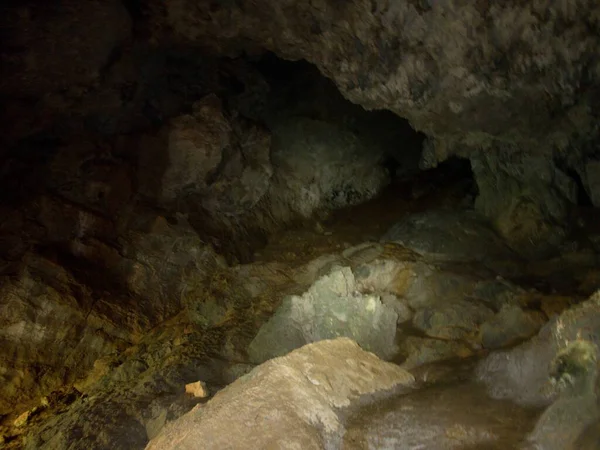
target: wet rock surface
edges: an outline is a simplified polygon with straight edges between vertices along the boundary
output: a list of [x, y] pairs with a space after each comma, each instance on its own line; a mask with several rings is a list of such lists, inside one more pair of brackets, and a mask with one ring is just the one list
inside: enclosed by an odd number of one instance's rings
[[389, 448], [404, 449], [425, 448], [434, 450], [465, 449], [475, 448], [495, 450], [517, 448], [523, 436], [534, 423], [537, 412], [517, 406], [507, 401], [491, 400], [485, 396], [481, 389], [471, 384], [458, 384], [453, 386], [431, 387], [418, 392], [380, 403], [376, 407], [368, 408], [356, 414], [344, 438], [344, 449], [378, 449]]

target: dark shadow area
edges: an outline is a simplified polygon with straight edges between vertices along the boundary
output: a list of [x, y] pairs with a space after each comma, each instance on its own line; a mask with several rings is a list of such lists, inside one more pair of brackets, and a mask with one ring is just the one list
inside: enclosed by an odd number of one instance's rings
[[376, 151], [381, 148], [385, 149], [380, 164], [394, 169], [394, 174], [401, 174], [405, 175], [417, 173], [422, 145], [425, 135], [414, 130], [406, 120], [387, 110], [366, 111], [362, 106], [354, 104], [344, 98], [332, 81], [321, 74], [315, 66], [303, 60], [294, 62], [281, 59], [272, 53], [268, 53], [254, 64], [269, 85], [270, 91], [262, 116], [267, 125], [273, 126], [278, 122], [290, 117], [303, 117], [334, 124], [353, 133]]
[[569, 177], [575, 182], [577, 189], [577, 206], [582, 207], [593, 207], [592, 201], [584, 185], [580, 175], [575, 170], [571, 169], [567, 169], [566, 172]]

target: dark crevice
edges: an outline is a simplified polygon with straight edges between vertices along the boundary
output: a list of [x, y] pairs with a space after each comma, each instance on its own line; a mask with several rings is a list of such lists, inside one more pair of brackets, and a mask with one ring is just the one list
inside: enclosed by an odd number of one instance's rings
[[583, 207], [594, 207], [593, 203], [588, 193], [578, 172], [572, 169], [566, 169], [567, 175], [575, 182], [577, 190], [577, 205]]

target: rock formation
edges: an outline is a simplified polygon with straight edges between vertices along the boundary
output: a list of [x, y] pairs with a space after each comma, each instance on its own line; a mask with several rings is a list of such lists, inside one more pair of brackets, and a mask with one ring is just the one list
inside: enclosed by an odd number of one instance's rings
[[[323, 345], [341, 345], [358, 359], [397, 375], [410, 370], [420, 385], [449, 382], [455, 365], [487, 387], [473, 403], [523, 420], [512, 424], [510, 446], [530, 435], [532, 444], [553, 441], [544, 420], [560, 410], [561, 397], [539, 389], [552, 374], [549, 368], [566, 345], [582, 339], [597, 346], [597, 297], [584, 301], [600, 288], [600, 166], [598, 115], [600, 100], [600, 6], [593, 0], [462, 2], [447, 0], [318, 0], [307, 2], [256, 0], [105, 0], [48, 2], [8, 0], [0, 12], [0, 444], [10, 448], [51, 449], [82, 448], [141, 449], [171, 423], [218, 392], [251, 386], [251, 378], [225, 387], [251, 370], [267, 378], [282, 368], [270, 358], [293, 359]], [[345, 439], [342, 413], [322, 398], [323, 416], [335, 421], [335, 437], [316, 435], [314, 421], [290, 422], [316, 446], [328, 441], [354, 449], [380, 438], [365, 431], [383, 424], [356, 421]], [[463, 417], [460, 433], [470, 430], [479, 437], [462, 441], [465, 446], [496, 442], [492, 425]], [[587, 445], [598, 429], [593, 421], [579, 424], [563, 445]], [[345, 340], [319, 344], [342, 335], [389, 362], [384, 363]], [[418, 422], [427, 395], [411, 397]], [[202, 386], [202, 396], [187, 395], [185, 385]], [[438, 429], [450, 414], [427, 429]], [[584, 397], [595, 408], [590, 389]]]

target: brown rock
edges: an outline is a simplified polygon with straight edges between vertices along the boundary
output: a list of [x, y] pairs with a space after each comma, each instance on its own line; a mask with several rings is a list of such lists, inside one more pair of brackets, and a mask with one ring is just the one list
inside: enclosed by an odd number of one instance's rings
[[196, 382], [187, 384], [185, 388], [186, 393], [198, 398], [205, 398], [209, 396], [209, 392], [205, 383], [201, 381]]
[[147, 450], [170, 449], [196, 449], [200, 441], [204, 449], [240, 449], [283, 448], [320, 449], [326, 447], [339, 447], [344, 429], [339, 413], [379, 395], [399, 389], [406, 389], [414, 383], [412, 375], [395, 365], [381, 361], [374, 355], [361, 350], [357, 344], [345, 337], [307, 345], [285, 356], [266, 362], [221, 391], [206, 405], [196, 408], [170, 425], [147, 446]]

